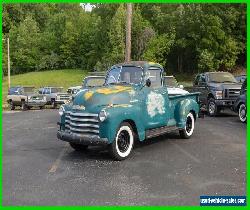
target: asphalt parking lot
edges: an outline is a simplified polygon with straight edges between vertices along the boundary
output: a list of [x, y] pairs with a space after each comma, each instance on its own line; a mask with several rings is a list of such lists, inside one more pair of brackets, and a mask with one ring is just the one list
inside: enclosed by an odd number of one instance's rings
[[67, 143], [57, 140], [56, 136], [57, 128], [56, 123], [59, 118], [57, 110], [41, 110], [36, 111], [16, 112], [3, 113], [3, 205], [129, 205], [199, 205], [199, 195], [246, 195], [246, 124], [242, 124], [234, 113], [229, 112], [215, 118], [206, 117], [202, 119], [198, 119], [193, 137], [188, 140], [180, 139], [176, 132], [152, 139], [137, 145], [129, 159], [120, 162], [112, 160], [106, 151], [99, 147], [92, 147], [86, 152], [76, 152], [69, 147]]

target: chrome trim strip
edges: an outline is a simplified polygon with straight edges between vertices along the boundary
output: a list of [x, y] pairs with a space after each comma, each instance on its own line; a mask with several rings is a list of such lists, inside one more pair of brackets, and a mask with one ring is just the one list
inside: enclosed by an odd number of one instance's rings
[[82, 124], [83, 123], [77, 124], [72, 122], [68, 120], [65, 120], [65, 123], [69, 123], [71, 125], [79, 127], [88, 127], [99, 128], [99, 125], [91, 124], [86, 124], [88, 123], [84, 124], [86, 123]]
[[73, 121], [88, 122], [98, 122], [96, 123], [100, 122], [96, 119], [86, 118], [79, 118], [67, 116], [64, 117]]
[[65, 125], [65, 127], [70, 129], [70, 131], [86, 132], [97, 133], [99, 134], [99, 130], [89, 129], [80, 129], [74, 128], [69, 125]]

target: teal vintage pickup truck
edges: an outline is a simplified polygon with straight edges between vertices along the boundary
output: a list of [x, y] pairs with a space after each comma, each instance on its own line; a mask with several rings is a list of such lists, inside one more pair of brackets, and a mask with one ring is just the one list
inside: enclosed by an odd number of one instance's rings
[[163, 85], [163, 67], [156, 63], [140, 61], [134, 61], [134, 62], [118, 64], [113, 66], [107, 73], [104, 86], [80, 91], [75, 97], [72, 103], [61, 106], [59, 112], [60, 116], [59, 129], [57, 135], [58, 139], [68, 142], [76, 150], [81, 150], [85, 149], [90, 145], [98, 145], [100, 144], [107, 145], [112, 156], [117, 160], [123, 160], [129, 156], [136, 140], [140, 141], [172, 131], [178, 130], [182, 138], [190, 138], [194, 131], [195, 121], [198, 117], [199, 107], [198, 101], [199, 93], [195, 93], [183, 95], [168, 96], [167, 87]]

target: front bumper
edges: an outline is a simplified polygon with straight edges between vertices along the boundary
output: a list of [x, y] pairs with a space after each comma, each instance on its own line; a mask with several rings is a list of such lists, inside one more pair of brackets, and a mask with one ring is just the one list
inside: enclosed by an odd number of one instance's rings
[[28, 101], [27, 104], [27, 106], [37, 107], [41, 106], [45, 106], [46, 105], [46, 101]]
[[65, 104], [68, 100], [55, 100], [55, 103], [59, 105]]
[[107, 145], [108, 143], [108, 139], [106, 138], [101, 138], [96, 136], [75, 134], [66, 132], [61, 130], [58, 130], [57, 134], [57, 138], [64, 141], [72, 143], [87, 145]]
[[235, 100], [231, 100], [230, 98], [230, 100], [226, 99], [219, 99], [215, 100], [215, 102], [217, 106], [228, 107], [232, 107], [234, 104]]

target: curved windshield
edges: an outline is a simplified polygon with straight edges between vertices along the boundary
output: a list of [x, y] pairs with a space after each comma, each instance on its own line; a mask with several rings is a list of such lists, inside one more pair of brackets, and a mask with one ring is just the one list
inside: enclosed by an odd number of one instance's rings
[[237, 83], [236, 79], [234, 77], [231, 73], [227, 72], [217, 72], [213, 73], [209, 73], [209, 82], [222, 83], [228, 83], [226, 82], [233, 83]]
[[133, 66], [123, 66], [121, 67], [116, 67], [110, 70], [108, 73], [106, 80], [106, 84], [116, 84], [120, 83], [125, 84], [140, 84], [142, 79], [142, 75], [143, 71], [142, 68]]

